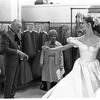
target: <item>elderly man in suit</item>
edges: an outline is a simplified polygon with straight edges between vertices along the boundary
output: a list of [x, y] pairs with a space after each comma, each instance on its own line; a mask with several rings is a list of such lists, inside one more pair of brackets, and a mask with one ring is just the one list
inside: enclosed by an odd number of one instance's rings
[[16, 19], [11, 23], [11, 27], [9, 27], [8, 31], [4, 34], [2, 36], [2, 51], [4, 52], [5, 58], [5, 85], [4, 94], [4, 98], [14, 98], [15, 93], [16, 91], [18, 80], [19, 69], [20, 67], [19, 65], [20, 59], [25, 59], [23, 58], [28, 57], [25, 53], [20, 50], [20, 45], [21, 41], [20, 41], [19, 37], [18, 37], [21, 32], [21, 28], [22, 26], [21, 21], [20, 21]]

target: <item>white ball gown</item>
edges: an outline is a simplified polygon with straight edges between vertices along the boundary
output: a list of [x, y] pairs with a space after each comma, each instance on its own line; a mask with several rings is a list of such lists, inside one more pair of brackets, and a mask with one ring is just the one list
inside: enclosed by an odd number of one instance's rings
[[100, 86], [100, 64], [98, 60], [96, 58], [97, 53], [100, 47], [100, 41], [98, 41], [94, 44], [90, 46], [88, 46], [84, 44], [75, 38], [71, 37], [72, 38], [68, 38], [70, 39], [70, 43], [73, 43], [75, 47], [78, 47], [80, 52], [80, 58], [77, 59], [74, 64], [72, 71], [67, 75], [60, 81], [58, 82], [56, 86], [55, 86], [46, 93], [42, 98], [93, 98], [95, 97], [95, 93], [96, 91]]

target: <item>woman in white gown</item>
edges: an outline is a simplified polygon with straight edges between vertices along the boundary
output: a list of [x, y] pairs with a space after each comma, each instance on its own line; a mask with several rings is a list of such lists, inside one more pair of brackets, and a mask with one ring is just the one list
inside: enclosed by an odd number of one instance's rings
[[73, 46], [79, 48], [80, 54], [80, 58], [79, 58], [75, 61], [74, 66], [71, 72], [67, 75], [54, 87], [47, 92], [43, 97], [44, 98], [91, 98], [95, 97], [95, 93], [98, 88], [99, 88], [100, 82], [100, 64], [98, 60], [96, 58], [97, 53], [100, 47], [100, 38], [94, 34], [95, 32], [96, 31], [100, 33], [98, 26], [99, 25], [95, 25], [95, 22], [92, 17], [88, 16], [89, 17], [84, 17], [81, 26], [82, 26], [82, 30], [86, 32], [85, 33], [83, 36], [77, 38], [71, 37], [66, 40], [70, 43], [64, 46], [59, 47], [52, 49], [51, 49], [47, 47], [43, 48], [45, 49], [62, 51], [67, 49]]

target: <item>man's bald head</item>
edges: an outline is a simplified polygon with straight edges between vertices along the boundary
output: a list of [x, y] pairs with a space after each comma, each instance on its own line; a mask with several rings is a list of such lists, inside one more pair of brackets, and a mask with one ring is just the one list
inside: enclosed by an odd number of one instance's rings
[[21, 21], [17, 19], [13, 20], [13, 21], [11, 25], [11, 29], [12, 28], [14, 32], [18, 34], [21, 30], [22, 26]]

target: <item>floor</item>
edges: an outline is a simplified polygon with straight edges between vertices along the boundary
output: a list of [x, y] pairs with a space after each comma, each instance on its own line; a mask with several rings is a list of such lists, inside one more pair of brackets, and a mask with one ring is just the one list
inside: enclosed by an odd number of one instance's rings
[[[45, 91], [40, 89], [41, 81], [39, 79], [35, 79], [37, 80], [34, 80], [31, 82], [27, 84], [22, 86], [21, 84], [21, 86], [19, 85], [16, 93], [15, 98], [40, 98], [47, 92]], [[0, 98], [3, 98], [3, 93], [4, 92], [0, 93]]]

